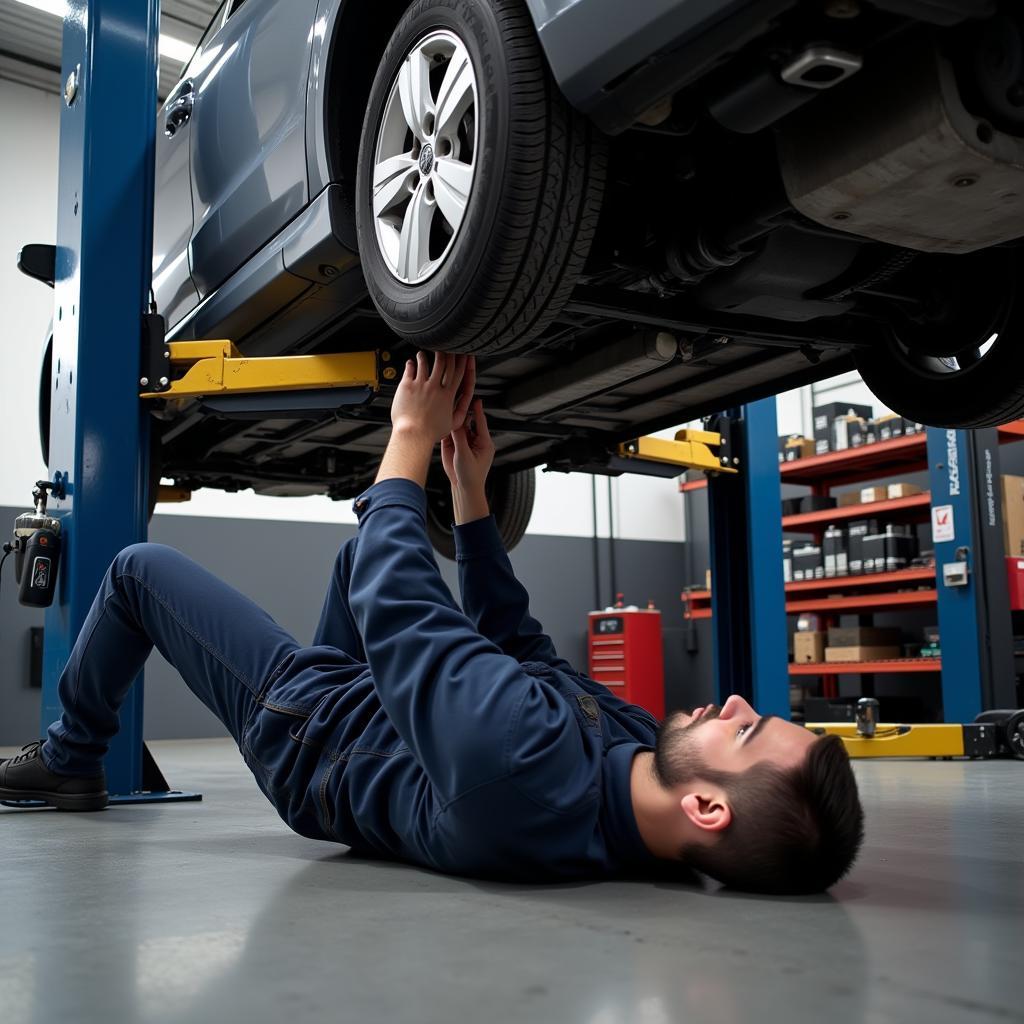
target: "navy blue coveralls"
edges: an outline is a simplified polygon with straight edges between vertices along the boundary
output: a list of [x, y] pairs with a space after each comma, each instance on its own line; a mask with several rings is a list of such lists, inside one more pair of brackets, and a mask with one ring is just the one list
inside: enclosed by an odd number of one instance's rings
[[116, 557], [98, 594], [59, 683], [63, 717], [49, 729], [42, 756], [51, 769], [72, 774], [93, 774], [117, 728], [117, 710], [154, 644], [228, 728], [266, 796], [291, 828], [305, 836], [347, 844], [360, 854], [406, 860], [446, 872], [512, 879], [565, 879], [644, 871], [657, 863], [642, 842], [631, 806], [630, 772], [634, 754], [653, 745], [657, 722], [648, 712], [618, 699], [561, 659], [528, 608], [528, 594], [515, 577], [492, 517], [455, 528], [463, 612], [440, 577], [425, 530], [426, 494], [411, 481], [395, 479], [375, 484], [355, 502], [360, 530], [339, 553], [313, 647], [302, 647], [255, 604], [173, 549], [151, 544], [131, 546]]

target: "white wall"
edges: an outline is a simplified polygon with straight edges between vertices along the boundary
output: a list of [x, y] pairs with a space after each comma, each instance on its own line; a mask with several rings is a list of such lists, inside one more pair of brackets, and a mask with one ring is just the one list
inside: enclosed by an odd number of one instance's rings
[[39, 374], [43, 335], [52, 316], [52, 290], [24, 276], [16, 268], [16, 255], [23, 244], [34, 242], [52, 243], [55, 239], [59, 102], [58, 96], [0, 79], [0, 216], [0, 351], [2, 355], [0, 387], [0, 505], [29, 507], [33, 482], [48, 475], [39, 451], [37, 422]]

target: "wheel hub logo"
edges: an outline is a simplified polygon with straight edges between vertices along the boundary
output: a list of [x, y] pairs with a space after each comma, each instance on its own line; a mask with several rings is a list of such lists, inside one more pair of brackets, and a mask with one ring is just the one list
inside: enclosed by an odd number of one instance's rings
[[428, 144], [423, 146], [420, 154], [418, 163], [421, 174], [425, 176], [429, 174], [432, 168], [434, 160], [434, 154], [431, 146]]

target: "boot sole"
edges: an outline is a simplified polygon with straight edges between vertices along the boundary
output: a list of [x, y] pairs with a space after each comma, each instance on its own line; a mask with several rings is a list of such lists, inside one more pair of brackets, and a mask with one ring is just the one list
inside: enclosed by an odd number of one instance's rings
[[17, 790], [0, 787], [0, 802], [32, 801], [43, 802], [60, 810], [69, 811], [92, 812], [105, 809], [110, 801], [106, 790], [85, 794], [63, 794], [45, 791]]

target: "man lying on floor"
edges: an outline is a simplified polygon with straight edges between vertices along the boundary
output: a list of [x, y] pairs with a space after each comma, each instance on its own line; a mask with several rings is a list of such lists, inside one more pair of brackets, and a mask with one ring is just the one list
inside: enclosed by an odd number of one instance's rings
[[[472, 400], [476, 368], [471, 358], [421, 353], [407, 364], [391, 410], [393, 431], [375, 483], [355, 503], [360, 528], [337, 558], [313, 647], [302, 647], [257, 606], [173, 549], [151, 544], [132, 545], [114, 558], [58, 684], [63, 716], [19, 756], [0, 762], [0, 800], [39, 799], [65, 810], [101, 810], [108, 801], [101, 762], [118, 727], [117, 711], [154, 645], [231, 732], [258, 784], [287, 824], [301, 835], [346, 844], [359, 854], [400, 859], [451, 873], [517, 880], [558, 880], [697, 869], [731, 886], [767, 892], [819, 892], [847, 872], [861, 842], [863, 815], [848, 758], [838, 737], [820, 737], [781, 719], [759, 715], [740, 697], [658, 722], [640, 707], [626, 704], [560, 658], [528, 608], [528, 594], [516, 579], [487, 506], [484, 484], [495, 454], [481, 404]], [[453, 495], [463, 610], [459, 610], [438, 571], [425, 530], [425, 483], [437, 441]]]

